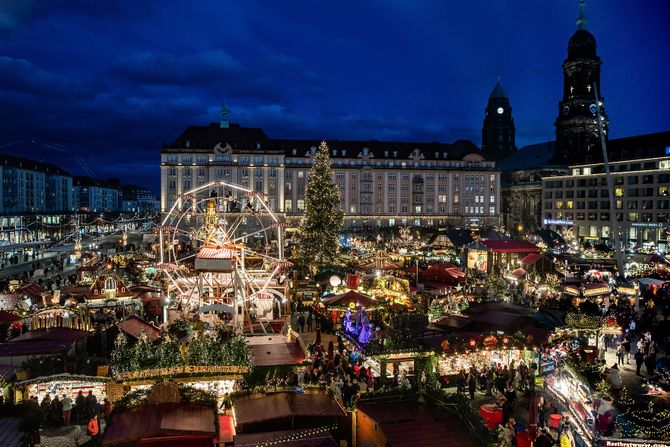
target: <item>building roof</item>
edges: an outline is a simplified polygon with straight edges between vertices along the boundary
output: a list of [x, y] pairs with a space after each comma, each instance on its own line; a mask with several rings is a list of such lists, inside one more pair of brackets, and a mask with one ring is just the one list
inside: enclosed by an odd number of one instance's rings
[[262, 335], [264, 336], [247, 337], [247, 343], [252, 351], [253, 361], [253, 366], [268, 366], [291, 365], [302, 364], [305, 360], [305, 354], [296, 338], [289, 341], [284, 335], [270, 335], [272, 336]]
[[326, 393], [313, 393], [301, 394], [281, 392], [271, 394], [247, 396], [234, 399], [233, 408], [237, 427], [249, 424], [292, 417], [343, 417], [347, 415], [339, 404]]
[[456, 416], [432, 411], [427, 407], [416, 402], [401, 401], [403, 402], [388, 402], [372, 404], [362, 403], [358, 405], [360, 411], [378, 424], [386, 437], [388, 445], [395, 447], [435, 447], [449, 445], [464, 447], [473, 447], [478, 444], [467, 431], [460, 419]]
[[[223, 154], [228, 149], [236, 150], [255, 151], [265, 154], [275, 152], [282, 153], [286, 156], [304, 157], [313, 147], [318, 149], [321, 140], [270, 139], [260, 128], [247, 128], [233, 123], [227, 128], [221, 128], [219, 123], [213, 123], [208, 126], [188, 126], [175, 141], [163, 148], [163, 153], [182, 152], [193, 152], [204, 151], [209, 152], [218, 147]], [[485, 156], [474, 143], [468, 140], [458, 140], [452, 143], [428, 142], [400, 142], [369, 140], [328, 140], [329, 149], [336, 151], [332, 158], [355, 158], [367, 147], [372, 158], [387, 158], [403, 160], [408, 160], [415, 150], [419, 149], [424, 159], [459, 160], [470, 154], [477, 154], [486, 160]], [[384, 157], [384, 151], [389, 151], [389, 157]], [[341, 152], [346, 150], [346, 156]], [[295, 148], [296, 154], [292, 155]]]
[[136, 339], [139, 339], [142, 332], [146, 333], [149, 340], [153, 342], [161, 338], [161, 331], [155, 327], [135, 315], [133, 315], [115, 324], [120, 330]]
[[37, 330], [25, 332], [7, 343], [0, 343], [0, 357], [4, 357], [47, 354], [59, 354], [69, 351], [74, 343], [88, 335], [88, 332], [77, 330], [57, 327], [44, 330]]
[[505, 172], [537, 169], [539, 168], [553, 166], [552, 160], [555, 150], [555, 141], [549, 141], [525, 146], [514, 152], [499, 162], [497, 166], [501, 171]]
[[59, 167], [52, 164], [20, 157], [12, 156], [13, 155], [0, 154], [0, 165], [7, 166], [28, 170], [63, 176], [71, 176], [69, 174]]
[[247, 447], [264, 446], [268, 445], [284, 447], [336, 447], [338, 444], [333, 437], [330, 431], [323, 429], [311, 429], [288, 430], [248, 434], [239, 434], [234, 437], [234, 447]]
[[150, 405], [132, 408], [113, 416], [113, 421], [104, 432], [103, 446], [126, 445], [142, 439], [160, 436], [209, 435], [213, 438], [216, 434], [215, 419], [215, 412], [212, 407], [191, 403], [184, 404], [172, 404]]
[[498, 80], [494, 88], [491, 93], [490, 92], [489, 98], [508, 98], [507, 94], [503, 88], [499, 80]]
[[525, 253], [538, 252], [541, 250], [536, 245], [528, 241], [522, 240], [483, 240], [482, 244], [491, 249], [495, 253]]

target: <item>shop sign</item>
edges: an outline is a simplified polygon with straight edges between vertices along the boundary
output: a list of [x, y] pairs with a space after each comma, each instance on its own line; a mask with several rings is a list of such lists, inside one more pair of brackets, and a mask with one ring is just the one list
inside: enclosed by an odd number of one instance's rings
[[670, 442], [662, 441], [639, 439], [601, 439], [598, 447], [665, 447], [670, 446]]
[[574, 222], [569, 220], [555, 219], [543, 219], [543, 224], [546, 225], [574, 225]]
[[661, 228], [663, 227], [663, 223], [643, 222], [634, 222], [630, 224], [632, 227], [653, 228]]

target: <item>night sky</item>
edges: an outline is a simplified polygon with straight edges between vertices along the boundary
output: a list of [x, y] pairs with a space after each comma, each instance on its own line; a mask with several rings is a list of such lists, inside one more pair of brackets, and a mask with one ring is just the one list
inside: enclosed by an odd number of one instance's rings
[[[79, 0], [1, 0], [0, 5], [0, 151], [53, 161], [76, 175], [83, 172], [74, 155], [78, 153], [99, 179], [112, 176], [158, 189], [160, 147], [173, 139], [188, 125], [203, 125], [219, 120], [219, 108], [225, 99], [231, 111], [230, 120], [249, 127], [261, 127], [269, 137], [284, 138], [365, 139], [450, 142], [463, 137], [481, 145], [481, 127], [487, 98], [499, 74], [510, 97], [517, 130], [517, 146], [553, 139], [558, 100], [563, 92], [561, 67], [578, 13], [578, 0], [488, 0], [473, 1], [415, 0], [319, 1], [213, 1], [133, 0], [127, 1]], [[666, 106], [670, 97], [669, 66], [670, 54], [669, 2], [665, 1], [588, 0], [588, 29], [596, 36], [602, 67], [602, 89], [611, 123], [611, 138], [670, 129]], [[30, 140], [56, 144], [60, 149], [48, 149]]]

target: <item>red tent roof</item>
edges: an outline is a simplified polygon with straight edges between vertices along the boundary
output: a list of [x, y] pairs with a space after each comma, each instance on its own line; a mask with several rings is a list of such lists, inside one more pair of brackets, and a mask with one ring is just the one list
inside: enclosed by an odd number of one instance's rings
[[536, 253], [540, 251], [539, 247], [528, 241], [522, 240], [486, 240], [481, 243], [491, 249], [495, 253]]
[[457, 267], [449, 263], [439, 263], [430, 266], [430, 267], [421, 273], [422, 280], [444, 282], [450, 284], [457, 282], [465, 278], [465, 274]]
[[351, 303], [359, 303], [363, 307], [368, 307], [372, 305], [376, 304], [376, 302], [373, 298], [355, 291], [354, 290], [350, 290], [346, 293], [323, 299], [322, 302], [327, 305], [347, 306]]
[[529, 253], [529, 254], [523, 257], [519, 262], [524, 265], [528, 266], [533, 264], [539, 260], [542, 256], [541, 254], [537, 253]]

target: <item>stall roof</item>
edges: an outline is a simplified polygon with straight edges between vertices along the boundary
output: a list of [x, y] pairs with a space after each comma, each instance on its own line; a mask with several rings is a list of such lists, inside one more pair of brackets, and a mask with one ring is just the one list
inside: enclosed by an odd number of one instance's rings
[[133, 315], [115, 324], [120, 330], [136, 339], [139, 339], [142, 332], [146, 333], [147, 337], [153, 342], [161, 338], [161, 331], [156, 327], [148, 323], [137, 316]]
[[30, 296], [37, 297], [42, 296], [40, 295], [46, 291], [38, 284], [34, 282], [22, 287], [20, 290], [25, 294]]
[[234, 439], [234, 447], [252, 447], [260, 445], [276, 445], [282, 447], [336, 447], [339, 445], [328, 430], [308, 429], [300, 430], [288, 430], [249, 434], [244, 434], [236, 435]]
[[215, 413], [212, 407], [191, 403], [185, 404], [167, 404], [143, 406], [129, 409], [113, 417], [113, 421], [104, 432], [103, 446], [126, 445], [142, 439], [160, 436], [201, 435], [211, 435], [213, 439], [216, 435]]
[[666, 283], [667, 281], [660, 280], [652, 278], [638, 278], [637, 281], [642, 285], [647, 287], [650, 286], [660, 286]]
[[521, 240], [483, 240], [482, 244], [491, 249], [495, 253], [536, 253], [540, 251], [539, 247], [529, 241]]
[[328, 305], [349, 306], [350, 303], [359, 303], [363, 308], [368, 307], [377, 303], [371, 296], [365, 295], [353, 290], [349, 290], [348, 292], [338, 295], [331, 297], [326, 298], [321, 301], [325, 304]]
[[9, 343], [0, 343], [0, 357], [47, 354], [60, 354], [69, 351], [74, 343], [89, 335], [87, 331], [83, 331], [64, 328], [52, 328], [44, 330], [29, 331], [13, 339]]
[[305, 360], [305, 355], [299, 343], [296, 339], [290, 340], [282, 335], [272, 335], [270, 336], [264, 335], [262, 336], [254, 336], [246, 338], [248, 344], [251, 349], [253, 357], [253, 366], [273, 366], [302, 364]]
[[523, 257], [519, 262], [524, 265], [529, 266], [541, 259], [542, 255], [538, 253], [529, 253], [529, 254]]
[[4, 365], [0, 365], [0, 378], [6, 381], [9, 381], [15, 378], [16, 374], [16, 372], [21, 368], [17, 366]]
[[329, 417], [344, 417], [345, 413], [341, 406], [326, 393], [309, 393], [305, 394], [287, 393], [275, 393], [264, 395], [242, 397], [234, 400], [233, 405], [236, 423], [238, 427], [249, 424], [254, 423], [291, 417], [308, 417], [312, 416]]
[[22, 381], [17, 383], [17, 385], [28, 385], [34, 383], [45, 383], [58, 380], [75, 380], [91, 382], [106, 382], [110, 380], [108, 377], [100, 376], [95, 376], [81, 375], [65, 373], [61, 373], [48, 376], [42, 376], [35, 378]]
[[359, 410], [376, 422], [386, 436], [389, 445], [396, 447], [435, 447], [447, 445], [455, 445], [465, 447], [475, 447], [477, 443], [466, 429], [458, 416], [434, 412], [419, 403], [403, 401], [399, 402], [369, 404], [365, 403], [359, 404]]
[[527, 272], [525, 269], [521, 268], [517, 268], [506, 276], [510, 278], [513, 278], [517, 280], [524, 276]]

